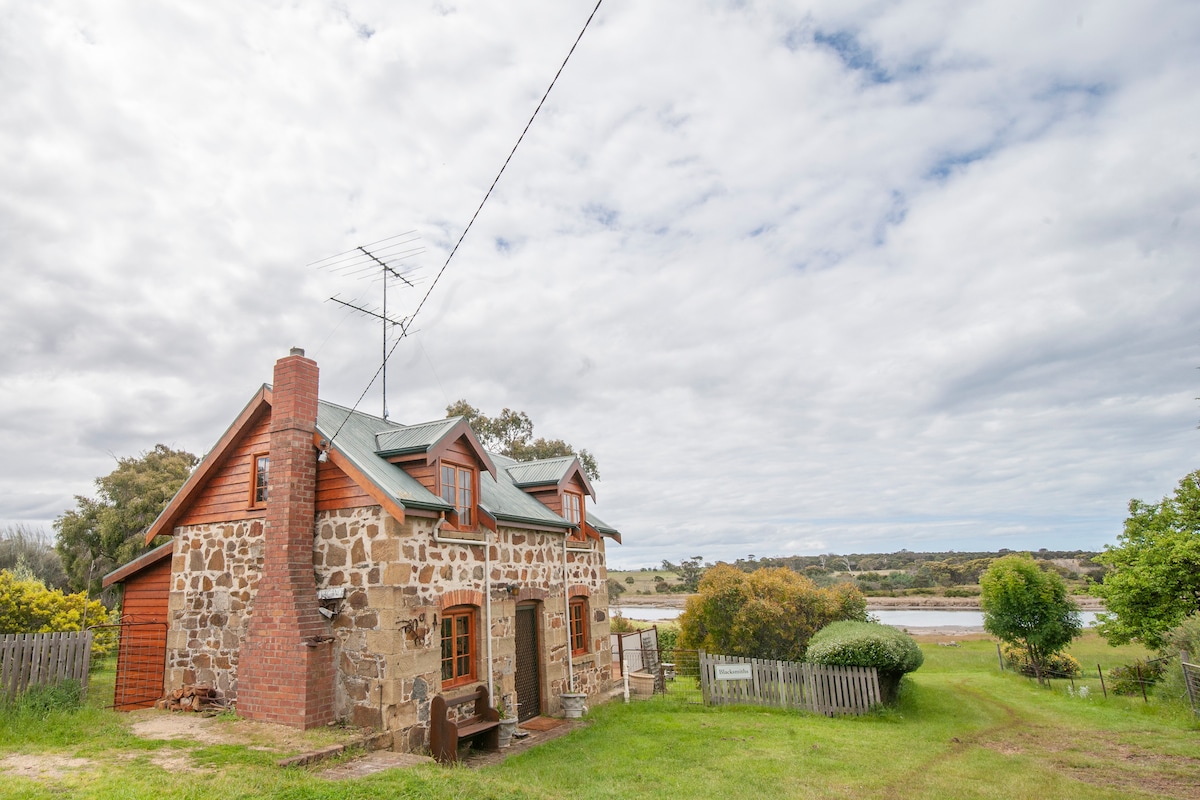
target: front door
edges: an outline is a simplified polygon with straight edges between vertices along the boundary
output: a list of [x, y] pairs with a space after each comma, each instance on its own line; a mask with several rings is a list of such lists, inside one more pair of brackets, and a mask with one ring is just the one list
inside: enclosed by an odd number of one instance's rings
[[516, 618], [515, 654], [516, 660], [515, 680], [518, 706], [518, 720], [524, 721], [540, 715], [541, 711], [540, 676], [538, 637], [538, 604], [529, 604], [517, 607]]

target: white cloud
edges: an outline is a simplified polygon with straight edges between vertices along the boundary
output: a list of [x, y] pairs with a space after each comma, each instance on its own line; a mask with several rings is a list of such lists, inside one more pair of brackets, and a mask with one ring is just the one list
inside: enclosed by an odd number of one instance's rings
[[[524, 408], [543, 433], [592, 449], [602, 466], [599, 513], [626, 533], [613, 564], [838, 550], [1096, 547], [1116, 537], [1128, 498], [1164, 495], [1194, 464], [1200, 297], [1195, 287], [1200, 163], [1193, 137], [1200, 97], [1200, 12], [1187, 3], [825, 3], [799, 10], [785, 3], [710, 3], [689, 7], [605, 3], [479, 218], [388, 368], [392, 417], [419, 422], [462, 396], [486, 410]], [[0, 426], [17, 458], [0, 467], [0, 520], [50, 520], [120, 457], [164, 443], [205, 451], [291, 344], [318, 358], [326, 397], [353, 404], [379, 363], [379, 328], [324, 299], [334, 294], [378, 304], [378, 284], [306, 266], [328, 255], [410, 229], [420, 234], [419, 288], [391, 294], [393, 313], [411, 313], [441, 267], [593, 5], [580, 3], [406, 7], [369, 2], [275, 7], [40, 3], [0, 11], [0, 269], [6, 289], [0, 302]], [[378, 411], [377, 386], [362, 407]]]

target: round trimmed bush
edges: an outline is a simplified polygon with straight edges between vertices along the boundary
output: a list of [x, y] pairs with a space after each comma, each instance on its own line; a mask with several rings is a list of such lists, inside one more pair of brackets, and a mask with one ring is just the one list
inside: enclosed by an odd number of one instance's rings
[[844, 621], [833, 623], [818, 631], [810, 641], [806, 654], [806, 662], [827, 665], [873, 667], [878, 671], [882, 698], [885, 703], [894, 703], [898, 696], [900, 682], [903, 675], [919, 668], [923, 662], [923, 654], [914, 640], [907, 634], [893, 627], [869, 622]]

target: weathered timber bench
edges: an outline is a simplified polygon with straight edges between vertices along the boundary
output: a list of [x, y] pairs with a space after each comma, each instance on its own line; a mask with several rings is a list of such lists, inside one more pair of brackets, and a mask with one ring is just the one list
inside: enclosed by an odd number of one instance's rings
[[[458, 746], [461, 740], [476, 739], [482, 749], [499, 750], [499, 712], [491, 706], [487, 687], [481, 685], [472, 693], [451, 699], [438, 695], [432, 699], [430, 711], [430, 747], [432, 756], [440, 763], [451, 764], [458, 762]], [[474, 708], [471, 716], [451, 719], [447, 712], [474, 701]]]

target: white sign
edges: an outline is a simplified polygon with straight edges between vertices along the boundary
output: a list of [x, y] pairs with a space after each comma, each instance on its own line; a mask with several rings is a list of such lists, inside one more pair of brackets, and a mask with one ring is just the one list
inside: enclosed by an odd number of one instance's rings
[[752, 664], [715, 664], [715, 676], [717, 681], [734, 680], [750, 680], [753, 676]]

